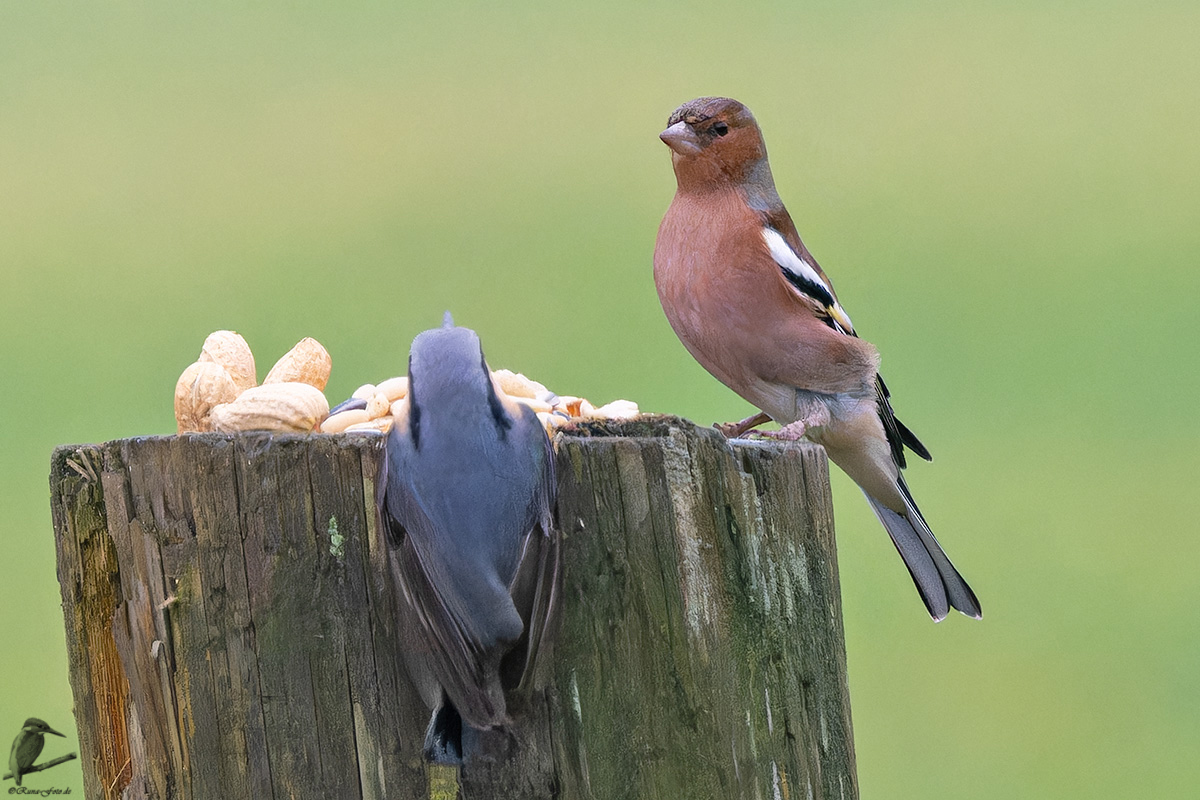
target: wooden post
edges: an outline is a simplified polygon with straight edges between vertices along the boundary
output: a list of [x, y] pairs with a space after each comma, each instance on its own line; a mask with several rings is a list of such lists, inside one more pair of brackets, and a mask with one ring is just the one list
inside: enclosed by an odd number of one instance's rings
[[583, 426], [558, 438], [559, 521], [564, 535], [563, 619], [545, 682], [515, 727], [481, 736], [478, 758], [459, 771], [428, 768], [419, 755], [428, 713], [403, 674], [396, 602], [375, 513], [383, 440], [365, 436], [197, 435], [141, 438], [56, 449], [51, 468], [52, 503], [72, 681], [86, 787], [89, 798], [427, 798], [688, 798], [856, 798], [857, 794], [828, 475], [824, 452], [813, 446], [734, 442], [673, 417]]

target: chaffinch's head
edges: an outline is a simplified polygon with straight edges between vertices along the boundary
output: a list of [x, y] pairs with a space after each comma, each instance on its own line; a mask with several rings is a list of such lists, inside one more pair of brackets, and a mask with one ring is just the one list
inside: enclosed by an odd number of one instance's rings
[[770, 180], [765, 144], [756, 121], [749, 109], [736, 100], [719, 97], [701, 97], [685, 103], [672, 113], [660, 137], [672, 150], [674, 170], [681, 190], [696, 190], [730, 184], [741, 184], [762, 179], [762, 172]]

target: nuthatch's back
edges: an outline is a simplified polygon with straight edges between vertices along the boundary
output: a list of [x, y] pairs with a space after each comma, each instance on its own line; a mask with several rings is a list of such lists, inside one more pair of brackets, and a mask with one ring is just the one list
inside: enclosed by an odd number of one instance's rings
[[9, 767], [17, 787], [22, 785], [22, 773], [34, 764], [44, 745], [44, 734], [49, 733], [63, 738], [64, 734], [57, 732], [41, 719], [28, 717], [14, 741], [10, 752]]
[[444, 327], [420, 333], [412, 344], [409, 362], [409, 392], [387, 441], [387, 475], [383, 509], [391, 547], [391, 568], [405, 599], [411, 639], [405, 655], [413, 681], [434, 713], [424, 745], [429, 759], [453, 763], [462, 760], [461, 724], [486, 730], [509, 722], [508, 702], [515, 690], [528, 688], [558, 595], [559, 544], [553, 521], [555, 487], [552, 451], [547, 435], [531, 409], [512, 401], [495, 387], [477, 335], [470, 329], [454, 326], [447, 313]]

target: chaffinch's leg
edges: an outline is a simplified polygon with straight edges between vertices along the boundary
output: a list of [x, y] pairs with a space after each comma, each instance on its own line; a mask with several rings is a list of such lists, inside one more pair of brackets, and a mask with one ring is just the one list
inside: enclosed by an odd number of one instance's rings
[[760, 412], [737, 423], [714, 423], [713, 427], [719, 431], [727, 438], [737, 438], [754, 428], [772, 420], [766, 413]]
[[767, 438], [784, 441], [796, 441], [804, 438], [809, 430], [823, 427], [831, 423], [831, 417], [828, 407], [821, 403], [810, 405], [807, 414], [800, 419], [783, 426], [778, 431], [756, 431], [758, 435]]

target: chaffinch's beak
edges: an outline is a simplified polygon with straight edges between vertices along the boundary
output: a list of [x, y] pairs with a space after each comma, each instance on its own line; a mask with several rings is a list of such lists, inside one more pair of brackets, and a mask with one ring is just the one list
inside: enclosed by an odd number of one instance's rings
[[660, 134], [660, 138], [675, 152], [681, 155], [692, 155], [700, 152], [700, 144], [693, 128], [685, 122], [681, 121], [670, 126]]

